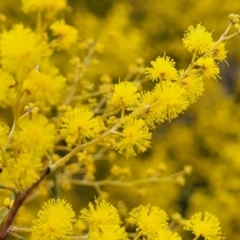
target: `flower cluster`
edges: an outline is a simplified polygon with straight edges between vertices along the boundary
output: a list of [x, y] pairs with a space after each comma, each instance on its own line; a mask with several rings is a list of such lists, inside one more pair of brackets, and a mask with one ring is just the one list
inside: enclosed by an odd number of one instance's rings
[[174, 66], [175, 66], [175, 62], [167, 56], [163, 56], [165, 57], [158, 57], [155, 61], [151, 61], [152, 68], [146, 68], [146, 73], [152, 81], [153, 80], [166, 80], [170, 81], [171, 80], [175, 80], [177, 77], [177, 71]]
[[54, 124], [50, 123], [48, 119], [44, 116], [39, 114], [35, 115], [29, 118], [28, 117], [21, 119], [20, 123], [19, 124], [19, 129], [15, 132], [14, 137], [14, 144], [20, 151], [20, 149], [27, 150], [32, 154], [36, 156], [42, 157], [46, 152], [52, 149], [54, 145], [55, 135], [55, 128]]
[[96, 136], [100, 129], [98, 120], [92, 116], [95, 116], [92, 112], [87, 109], [83, 108], [75, 108], [65, 113], [62, 117], [62, 121], [60, 133], [66, 140], [68, 144], [74, 144], [77, 140], [79, 144], [83, 141], [96, 137]]
[[73, 27], [64, 23], [66, 22], [62, 19], [62, 20], [54, 22], [50, 27], [53, 32], [53, 35], [57, 37], [56, 41], [55, 39], [52, 45], [58, 49], [68, 49], [70, 48], [72, 44], [76, 43], [78, 35], [78, 30]]
[[163, 210], [157, 207], [150, 207], [150, 205], [144, 206], [140, 206], [134, 209], [129, 213], [131, 217], [130, 221], [136, 224], [137, 226], [137, 230], [139, 233], [140, 231], [143, 236], [147, 236], [150, 239], [155, 239], [158, 235], [158, 234], [162, 229], [167, 230], [167, 222], [168, 218], [166, 212]]
[[53, 240], [57, 239], [70, 240], [70, 237], [73, 232], [73, 225], [76, 221], [74, 212], [70, 204], [64, 199], [58, 199], [52, 199], [45, 203], [42, 209], [38, 213], [38, 218], [33, 220], [32, 225], [32, 235], [34, 238], [46, 240]]
[[137, 93], [138, 89], [137, 86], [130, 82], [120, 82], [119, 84], [115, 84], [114, 89], [114, 93], [113, 91], [112, 97], [110, 101], [113, 105], [118, 106], [122, 106], [127, 107], [133, 104], [136, 100], [138, 94]]
[[192, 216], [190, 220], [187, 221], [184, 227], [185, 230], [192, 231], [194, 235], [198, 238], [198, 237], [202, 236], [207, 240], [220, 240], [224, 238], [220, 236], [221, 232], [221, 229], [219, 220], [213, 215], [207, 212], [206, 212], [204, 217], [202, 219], [202, 213], [197, 213]]
[[122, 137], [117, 144], [116, 142], [115, 148], [121, 153], [124, 153], [127, 157], [134, 156], [135, 156], [137, 152], [143, 152], [147, 149], [146, 148], [150, 146], [151, 133], [150, 133], [148, 128], [144, 121], [141, 119], [136, 119], [129, 117], [124, 119]]
[[[11, 237], [23, 238], [17, 232], [24, 231], [32, 233], [32, 239], [55, 240], [85, 239], [94, 240], [127, 240], [130, 235], [133, 239], [160, 240], [181, 240], [180, 236], [170, 229], [166, 212], [157, 206], [141, 205], [130, 212], [128, 220], [126, 214], [120, 217], [118, 210], [107, 201], [96, 199], [94, 204], [89, 202], [88, 208], [81, 209], [79, 220], [89, 228], [85, 236], [72, 236], [78, 231], [73, 228], [76, 220], [72, 207], [65, 199], [57, 198], [61, 193], [61, 187], [68, 191], [72, 184], [87, 185], [95, 188], [101, 199], [107, 198], [108, 194], [100, 188], [105, 184], [121, 184], [124, 177], [130, 177], [131, 173], [129, 168], [116, 165], [109, 169], [110, 176], [104, 180], [95, 181], [98, 177], [97, 172], [99, 167], [96, 160], [116, 160], [118, 152], [128, 158], [144, 152], [151, 147], [152, 130], [165, 121], [170, 121], [176, 118], [200, 98], [204, 90], [204, 81], [220, 78], [219, 63], [226, 60], [225, 41], [231, 38], [234, 34], [227, 37], [227, 33], [233, 23], [236, 31], [235, 35], [240, 33], [239, 15], [231, 15], [229, 27], [217, 42], [213, 41], [211, 33], [201, 24], [189, 27], [183, 37], [183, 45], [193, 55], [189, 66], [182, 70], [177, 70], [175, 60], [165, 54], [151, 61], [149, 67], [145, 67], [141, 59], [131, 66], [128, 75], [118, 82], [105, 73], [112, 70], [108, 65], [106, 71], [102, 67], [102, 78], [94, 72], [100, 61], [99, 55], [113, 45], [106, 43], [116, 37], [117, 30], [98, 39], [84, 39], [81, 29], [66, 23], [66, 19], [57, 19], [60, 10], [69, 9], [66, 0], [22, 0], [22, 11], [34, 15], [36, 29], [30, 28], [21, 23], [12, 26], [9, 31], [4, 24], [4, 16], [0, 13], [0, 106], [7, 114], [12, 110], [12, 119], [0, 118], [0, 173], [4, 172], [7, 176], [0, 185], [0, 189], [11, 191], [14, 198], [6, 197], [0, 210], [0, 239]], [[198, 238], [203, 237], [207, 240], [221, 240], [221, 230], [219, 220], [207, 211], [202, 219], [202, 213], [194, 214], [191, 219], [185, 221], [184, 229], [192, 232]], [[31, 229], [18, 228], [12, 225], [18, 210], [31, 192], [30, 201], [37, 196], [48, 196], [49, 188], [56, 198], [47, 201], [32, 222]], [[147, 170], [147, 181], [160, 180], [159, 176], [166, 165], [160, 163], [158, 169]], [[165, 178], [183, 183], [183, 176], [187, 171]], [[120, 21], [113, 21], [123, 29], [125, 12], [119, 6]], [[133, 181], [126, 182], [124, 186], [132, 186], [143, 182]], [[45, 177], [60, 167], [59, 171], [45, 181]], [[131, 234], [126, 233], [130, 225], [136, 231]], [[39, 189], [33, 189], [42, 183]], [[90, 22], [98, 22], [92, 18]], [[101, 84], [97, 85], [99, 77]], [[85, 25], [78, 24], [84, 29]], [[121, 225], [123, 221], [127, 226]]]
[[120, 218], [116, 208], [114, 207], [110, 204], [105, 201], [100, 201], [97, 199], [95, 200], [96, 208], [91, 202], [89, 205], [89, 209], [90, 210], [86, 209], [81, 210], [81, 214], [80, 219], [87, 223], [90, 229], [89, 239], [94, 240], [102, 240], [106, 239], [119, 240], [128, 240], [126, 232], [124, 228], [120, 227]]
[[50, 68], [46, 73], [35, 69], [30, 72], [25, 80], [23, 84], [23, 91], [24, 91], [28, 94], [31, 99], [37, 101], [53, 105], [59, 102], [60, 98], [63, 96], [65, 85], [66, 79], [60, 75], [58, 75], [58, 70], [53, 68]]
[[13, 158], [8, 160], [7, 164], [7, 168], [9, 175], [9, 177], [14, 184], [15, 184], [16, 188], [22, 192], [27, 188], [31, 186], [39, 177], [39, 173], [42, 169], [42, 167], [41, 158], [25, 151], [21, 153], [20, 153], [17, 158]]
[[14, 26], [12, 30], [4, 32], [1, 36], [1, 63], [3, 69], [17, 75], [17, 80], [22, 81], [26, 74], [37, 65], [38, 65], [40, 61], [47, 57], [51, 56], [51, 52], [46, 42], [40, 38], [37, 34], [30, 29], [25, 27], [21, 24], [19, 24]]
[[205, 27], [200, 24], [197, 24], [197, 27], [195, 28], [192, 26], [189, 27], [184, 36], [183, 42], [185, 47], [191, 52], [194, 52], [202, 54], [209, 50], [212, 45], [213, 41], [212, 38], [211, 33], [207, 32], [205, 28]]

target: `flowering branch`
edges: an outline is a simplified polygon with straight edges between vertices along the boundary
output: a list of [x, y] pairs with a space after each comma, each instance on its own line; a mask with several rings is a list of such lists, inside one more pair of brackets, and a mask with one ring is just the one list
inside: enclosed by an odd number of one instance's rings
[[31, 192], [32, 190], [36, 188], [43, 179], [50, 173], [50, 169], [48, 168], [46, 168], [42, 173], [39, 179], [27, 189], [26, 190], [25, 192], [19, 192], [15, 193], [15, 197], [13, 205], [8, 214], [1, 229], [0, 230], [0, 240], [5, 240], [8, 236], [10, 234], [12, 223], [20, 207], [24, 201]]
[[111, 185], [116, 186], [120, 186], [129, 187], [136, 186], [141, 184], [154, 183], [167, 182], [176, 180], [177, 177], [186, 174], [186, 172], [185, 171], [181, 171], [177, 173], [175, 173], [166, 177], [159, 178], [153, 177], [142, 179], [135, 180], [133, 181], [125, 182], [117, 180], [109, 180], [91, 181], [81, 180], [73, 179], [69, 179], [67, 182], [78, 185], [91, 186], [95, 187], [98, 186]]
[[7, 190], [12, 191], [15, 195], [19, 193], [18, 189], [15, 188], [11, 186], [3, 185], [5, 184], [0, 184], [0, 188], [3, 189]]

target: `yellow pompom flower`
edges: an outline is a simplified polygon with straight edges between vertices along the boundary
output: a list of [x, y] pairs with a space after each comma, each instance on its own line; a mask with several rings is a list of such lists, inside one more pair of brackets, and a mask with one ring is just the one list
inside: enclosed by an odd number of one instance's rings
[[37, 34], [33, 32], [28, 28], [24, 28], [22, 24], [14, 25], [14, 28], [8, 32], [3, 32], [1, 39], [1, 59], [2, 67], [12, 73], [16, 74], [20, 73], [20, 77], [23, 77], [27, 72], [35, 67], [43, 57], [48, 57], [51, 53], [46, 42], [43, 41]]
[[147, 68], [146, 67], [145, 72], [150, 79], [154, 81], [161, 80], [175, 80], [177, 77], [177, 71], [174, 66], [175, 66], [175, 62], [167, 56], [163, 56], [165, 57], [158, 57], [155, 61], [151, 61], [152, 68]]
[[0, 105], [1, 107], [5, 107], [11, 104], [12, 104], [15, 99], [15, 81], [12, 76], [8, 73], [0, 69], [0, 80], [1, 84], [0, 93]]
[[76, 43], [78, 37], [78, 33], [77, 29], [69, 25], [65, 24], [65, 22], [63, 19], [53, 23], [50, 27], [50, 28], [53, 32], [53, 35], [57, 37], [58, 38], [53, 41], [53, 46], [57, 48], [58, 49], [66, 49], [70, 48], [72, 44]]
[[144, 206], [140, 205], [139, 207], [135, 208], [129, 213], [131, 217], [129, 221], [137, 225], [137, 231], [141, 233], [144, 237], [145, 236], [150, 239], [154, 239], [158, 236], [158, 232], [162, 229], [167, 229], [168, 222], [167, 224], [167, 222], [168, 218], [166, 212], [158, 207], [152, 206], [154, 207], [150, 207], [150, 205]]
[[135, 102], [138, 95], [137, 93], [138, 89], [136, 85], [135, 85], [131, 82], [121, 82], [119, 83], [114, 85], [114, 90], [110, 103], [118, 107], [118, 106], [122, 106], [127, 107], [131, 105]]
[[4, 145], [6, 144], [9, 132], [9, 128], [4, 122], [0, 122], [0, 147], [6, 146]]
[[186, 90], [179, 85], [179, 84], [171, 82], [163, 82], [159, 84], [155, 87], [154, 93], [158, 98], [159, 103], [163, 105], [164, 107], [165, 115], [165, 119], [166, 119], [170, 120], [175, 118], [188, 107], [189, 103], [189, 102], [186, 97]]
[[14, 142], [15, 146], [17, 146], [22, 149], [27, 149], [29, 152], [41, 157], [41, 156], [49, 150], [53, 148], [55, 139], [55, 129], [54, 124], [50, 123], [49, 123], [48, 119], [44, 116], [39, 114], [35, 115], [34, 115], [30, 118], [27, 117], [22, 119], [21, 120], [19, 124], [19, 130], [17, 130], [14, 136]]
[[44, 240], [54, 240], [58, 239], [65, 240], [70, 240], [73, 232], [73, 225], [76, 221], [74, 212], [70, 204], [64, 199], [58, 199], [52, 199], [45, 203], [42, 209], [38, 212], [37, 216], [38, 218], [33, 220], [31, 228], [32, 230], [32, 234], [33, 238]]
[[124, 121], [123, 126], [122, 138], [116, 143], [115, 148], [116, 149], [118, 150], [120, 154], [124, 154], [127, 158], [131, 156], [135, 156], [138, 152], [144, 152], [150, 145], [151, 134], [145, 122], [141, 119], [137, 119], [130, 117], [126, 117]]
[[24, 81], [23, 86], [23, 91], [25, 91], [30, 95], [33, 100], [37, 101], [41, 101], [45, 103], [47, 103], [51, 105], [57, 104], [60, 99], [63, 95], [63, 93], [65, 89], [65, 85], [66, 79], [60, 75], [58, 75], [58, 70], [54, 68], [50, 68], [49, 73], [39, 72], [39, 71], [35, 69], [30, 72], [28, 76]]
[[100, 226], [98, 230], [92, 231], [89, 236], [89, 240], [128, 240], [127, 234], [124, 228], [119, 227], [119, 225], [105, 224], [107, 225]]
[[201, 75], [197, 74], [195, 70], [189, 73], [188, 76], [182, 79], [181, 79], [181, 74], [183, 74], [185, 73], [180, 71], [180, 76], [181, 82], [180, 80], [180, 84], [186, 91], [186, 96], [190, 103], [194, 103], [203, 93], [204, 89], [204, 85], [203, 78]]
[[95, 206], [91, 203], [89, 203], [89, 210], [87, 209], [82, 209], [80, 219], [81, 219], [88, 224], [92, 232], [93, 231], [98, 231], [100, 227], [108, 225], [112, 225], [112, 226], [121, 224], [120, 219], [117, 209], [109, 203], [104, 200], [100, 201], [101, 200], [97, 199], [95, 201]]
[[211, 33], [207, 32], [205, 28], [205, 27], [200, 24], [197, 24], [197, 27], [195, 28], [192, 26], [188, 27], [183, 39], [184, 47], [185, 47], [191, 52], [195, 52], [200, 54], [204, 53], [210, 49], [210, 48], [213, 44]]
[[67, 4], [67, 0], [22, 0], [22, 7], [23, 11], [27, 13], [28, 12], [35, 12], [39, 10], [40, 11], [46, 10], [49, 11], [58, 11], [62, 9], [66, 8]]
[[202, 219], [202, 213], [197, 213], [192, 216], [190, 220], [187, 221], [185, 226], [184, 227], [185, 230], [192, 231], [192, 232], [197, 238], [201, 236], [202, 236], [206, 239], [204, 240], [220, 240], [224, 238], [219, 236], [221, 233], [221, 229], [219, 220], [213, 215], [207, 212], [205, 212], [205, 215]]
[[219, 72], [219, 67], [217, 65], [214, 61], [214, 59], [210, 57], [205, 57], [207, 58], [200, 58], [196, 61], [196, 65], [200, 67], [202, 72], [203, 72], [203, 77], [208, 78], [212, 78], [216, 79], [216, 77], [220, 77], [219, 78], [221, 77], [218, 75], [220, 71]]
[[61, 119], [62, 121], [60, 133], [65, 138], [67, 143], [72, 144], [76, 143], [77, 139], [79, 143], [83, 140], [85, 142], [86, 138], [90, 139], [95, 137], [100, 130], [100, 128], [99, 123], [97, 119], [92, 116], [94, 116], [93, 112], [89, 111], [88, 109], [82, 108], [74, 108], [63, 115]]
[[29, 154], [28, 152], [22, 152], [24, 153], [20, 153], [16, 159], [13, 158], [7, 161], [7, 168], [9, 175], [10, 180], [11, 180], [20, 191], [23, 191], [32, 184], [39, 178], [40, 171], [42, 170], [42, 166], [41, 159], [33, 154]]
[[225, 48], [225, 43], [222, 42], [218, 44], [215, 48], [210, 54], [210, 56], [214, 58], [216, 60], [220, 62], [226, 59], [227, 51]]
[[164, 107], [158, 100], [157, 96], [151, 92], [141, 92], [138, 98], [131, 107], [128, 108], [128, 110], [133, 110], [132, 115], [135, 115], [140, 116], [151, 129], [154, 129], [156, 123], [160, 123], [164, 121], [165, 116], [164, 111]]
[[171, 230], [165, 229], [160, 229], [158, 232], [158, 236], [152, 239], [153, 240], [182, 240], [182, 239], [179, 235], [178, 233], [170, 231]]

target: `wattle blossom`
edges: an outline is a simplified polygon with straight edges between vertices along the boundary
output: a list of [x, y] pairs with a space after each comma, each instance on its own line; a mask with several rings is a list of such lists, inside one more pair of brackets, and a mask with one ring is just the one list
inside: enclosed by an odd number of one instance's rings
[[37, 216], [38, 218], [33, 220], [32, 225], [32, 234], [33, 238], [36, 238], [44, 240], [54, 240], [58, 239], [65, 240], [70, 240], [70, 237], [73, 232], [73, 225], [76, 221], [74, 212], [70, 204], [64, 199], [58, 199], [52, 199], [45, 203], [42, 209], [38, 212]]
[[221, 232], [221, 229], [219, 220], [213, 215], [207, 212], [206, 211], [204, 216], [202, 216], [202, 213], [197, 213], [192, 216], [186, 223], [184, 227], [185, 230], [192, 231], [193, 234], [197, 237], [203, 236], [205, 239], [206, 240], [219, 240], [224, 239], [224, 238], [220, 236]]

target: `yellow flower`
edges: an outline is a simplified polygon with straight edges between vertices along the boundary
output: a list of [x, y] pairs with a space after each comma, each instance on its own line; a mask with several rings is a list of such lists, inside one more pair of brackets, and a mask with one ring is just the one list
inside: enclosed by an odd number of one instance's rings
[[161, 80], [175, 80], [177, 77], [177, 71], [174, 66], [175, 66], [175, 62], [167, 56], [163, 56], [165, 57], [158, 57], [155, 61], [151, 61], [152, 68], [146, 68], [145, 71], [149, 78], [154, 81]]
[[55, 128], [53, 124], [48, 122], [48, 119], [42, 115], [38, 114], [34, 115], [30, 118], [27, 117], [22, 119], [19, 124], [19, 130], [15, 133], [14, 137], [15, 145], [22, 149], [27, 149], [29, 152], [41, 157], [47, 151], [53, 148], [55, 139]]
[[148, 238], [153, 239], [158, 236], [158, 232], [162, 229], [167, 229], [167, 225], [168, 225], [167, 221], [168, 219], [167, 215], [164, 210], [154, 206], [150, 208], [150, 205], [144, 206], [140, 205], [139, 207], [135, 208], [129, 213], [131, 217], [129, 222], [135, 223], [137, 226], [137, 231]]
[[211, 33], [207, 32], [204, 26], [201, 26], [201, 24], [197, 24], [197, 27], [195, 28], [192, 26], [189, 27], [184, 35], [183, 42], [185, 47], [191, 52], [193, 51], [194, 52], [202, 54], [209, 50], [213, 43]]
[[65, 89], [65, 83], [66, 79], [60, 75], [58, 75], [58, 70], [54, 68], [51, 68], [48, 73], [39, 72], [39, 71], [35, 69], [30, 72], [26, 80], [24, 80], [23, 86], [23, 90], [27, 92], [31, 97], [33, 99], [37, 101], [42, 101], [48, 103], [52, 105], [57, 104], [60, 99], [63, 95], [63, 93]]
[[170, 120], [175, 118], [188, 107], [189, 103], [186, 97], [186, 90], [179, 85], [179, 84], [171, 82], [162, 82], [156, 86], [154, 94], [158, 97], [158, 102], [164, 106], [165, 115], [165, 119], [166, 119]]
[[52, 11], [58, 11], [64, 8], [66, 8], [67, 4], [67, 0], [30, 0], [22, 0], [23, 8], [22, 6], [23, 11], [27, 13], [28, 12], [36, 12], [37, 10], [41, 11], [45, 10]]
[[185, 226], [184, 227], [185, 230], [192, 231], [195, 236], [198, 237], [202, 236], [206, 239], [204, 240], [220, 240], [224, 238], [219, 236], [221, 233], [221, 229], [219, 220], [213, 215], [207, 212], [205, 212], [205, 215], [203, 219], [202, 218], [202, 213], [197, 213], [192, 216], [190, 220], [187, 221]]
[[57, 198], [59, 199], [52, 199], [45, 203], [42, 209], [38, 213], [38, 218], [33, 220], [32, 225], [32, 236], [44, 240], [54, 240], [58, 239], [65, 240], [71, 240], [70, 236], [73, 232], [73, 225], [76, 221], [74, 212], [70, 204], [66, 200]]
[[94, 116], [93, 112], [89, 111], [88, 109], [80, 108], [75, 108], [65, 113], [61, 119], [62, 121], [60, 133], [65, 138], [67, 143], [72, 144], [76, 143], [77, 139], [80, 143], [83, 139], [84, 142], [87, 138], [94, 138], [100, 130], [99, 123], [97, 119], [92, 116]]
[[109, 203], [104, 200], [100, 201], [98, 200], [100, 199], [96, 199], [95, 202], [96, 207], [91, 203], [89, 203], [89, 210], [87, 209], [82, 209], [80, 219], [81, 219], [89, 225], [92, 231], [98, 231], [100, 227], [108, 225], [112, 225], [112, 226], [120, 224], [120, 218], [118, 214], [117, 209]]
[[133, 104], [135, 101], [138, 95], [137, 93], [138, 89], [137, 86], [130, 82], [120, 82], [119, 84], [115, 84], [114, 88], [114, 92], [112, 97], [110, 101], [111, 103], [112, 104], [116, 106], [122, 106], [127, 107]]
[[154, 238], [148, 240], [179, 240], [183, 239], [178, 235], [180, 234], [171, 231], [167, 229], [160, 229], [158, 232], [158, 236]]
[[3, 69], [5, 69], [15, 74], [20, 74], [21, 79], [27, 72], [35, 67], [43, 57], [48, 57], [51, 53], [47, 45], [47, 43], [40, 39], [38, 35], [30, 30], [29, 28], [24, 28], [22, 24], [14, 25], [14, 28], [8, 32], [4, 32], [1, 37], [1, 56], [2, 60], [1, 61]]
[[218, 44], [216, 48], [215, 46], [215, 49], [210, 53], [210, 57], [211, 56], [216, 60], [221, 62], [222, 61], [226, 59], [227, 51], [225, 48], [225, 43], [221, 42], [223, 43]]
[[18, 157], [15, 159], [11, 158], [13, 159], [8, 160], [7, 164], [7, 168], [9, 175], [9, 177], [20, 191], [22, 191], [33, 184], [39, 177], [39, 171], [42, 170], [42, 166], [41, 159], [33, 154], [30, 154], [26, 152], [23, 153], [20, 153]]
[[[186, 91], [186, 96], [190, 103], [194, 103], [203, 93], [204, 89], [204, 86], [203, 77], [198, 74], [194, 71], [191, 71], [188, 75], [188, 76], [182, 79], [181, 80], [181, 76], [180, 76], [181, 82], [180, 80], [180, 84]], [[180, 71], [180, 75], [183, 74], [184, 74], [183, 72], [181, 73]]]
[[0, 91], [0, 106], [5, 107], [8, 105], [12, 104], [15, 98], [15, 81], [12, 76], [8, 73], [0, 69], [0, 80], [1, 84]]
[[164, 110], [164, 106], [158, 101], [158, 97], [154, 94], [151, 92], [141, 92], [138, 98], [131, 107], [128, 108], [128, 110], [133, 110], [132, 115], [136, 115], [141, 117], [150, 128], [154, 129], [155, 127], [155, 123], [159, 123], [163, 122], [165, 117]]
[[4, 122], [0, 122], [0, 147], [6, 146], [4, 145], [6, 144], [9, 132], [9, 128]]
[[53, 32], [53, 35], [58, 37], [53, 41], [54, 45], [52, 45], [58, 49], [66, 49], [70, 48], [72, 44], [76, 43], [78, 37], [78, 33], [77, 29], [69, 25], [65, 24], [65, 22], [62, 18], [62, 20], [54, 22], [50, 27], [50, 28]]
[[123, 126], [122, 138], [116, 143], [115, 148], [116, 149], [122, 154], [126, 155], [127, 158], [131, 156], [135, 156], [138, 152], [142, 152], [146, 151], [147, 147], [150, 147], [150, 143], [151, 135], [147, 126], [143, 120], [141, 119], [135, 119], [131, 117], [126, 117], [124, 121]]
[[199, 58], [196, 63], [196, 65], [200, 67], [203, 72], [203, 77], [210, 78], [214, 78], [215, 80], [217, 76], [218, 77], [220, 78], [219, 73], [219, 68], [214, 61], [214, 59], [210, 57], [205, 57], [207, 58]]
[[120, 228], [119, 225], [105, 224], [107, 225], [100, 226], [99, 229], [94, 231], [90, 233], [89, 238], [89, 240], [128, 240], [127, 234], [124, 228]]

